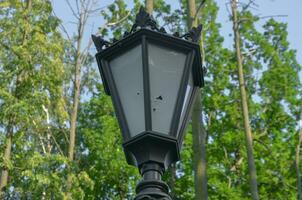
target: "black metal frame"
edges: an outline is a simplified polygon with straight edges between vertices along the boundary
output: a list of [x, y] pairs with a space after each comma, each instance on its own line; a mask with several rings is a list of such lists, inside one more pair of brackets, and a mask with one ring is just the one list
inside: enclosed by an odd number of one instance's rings
[[[102, 75], [104, 87], [112, 97], [117, 116], [123, 135], [124, 142], [126, 143], [132, 140], [119, 96], [117, 92], [115, 82], [113, 78], [109, 62], [113, 59], [135, 47], [141, 44], [142, 52], [142, 59], [144, 90], [144, 102], [145, 124], [145, 128], [146, 132], [152, 132], [151, 113], [150, 91], [149, 74], [148, 51], [148, 44], [153, 44], [170, 48], [187, 54], [183, 76], [181, 79], [181, 84], [178, 93], [178, 98], [175, 107], [173, 117], [171, 121], [169, 134], [179, 141], [182, 141], [183, 133], [186, 125], [188, 114], [185, 114], [184, 123], [181, 125], [182, 129], [178, 130], [178, 125], [180, 118], [180, 112], [183, 105], [187, 82], [189, 77], [189, 73], [193, 73], [193, 79], [195, 87], [203, 85], [202, 72], [200, 68], [200, 60], [201, 62], [199, 47], [198, 45], [189, 41], [145, 28], [141, 28], [141, 29], [119, 41], [106, 49], [97, 53], [96, 55], [98, 62], [100, 71]], [[132, 161], [128, 164], [134, 164]], [[189, 104], [193, 102], [190, 100]]]
[[[148, 166], [159, 166], [164, 171], [170, 164], [179, 160], [180, 158], [179, 154], [184, 136], [184, 132], [190, 115], [190, 109], [194, 101], [196, 92], [204, 83], [200, 49], [197, 43], [201, 30], [201, 26], [194, 28], [188, 33], [179, 37], [177, 33], [170, 35], [162, 28], [158, 29], [156, 23], [150, 15], [141, 9], [136, 18], [136, 22], [131, 29], [130, 33], [126, 32], [121, 40], [117, 40], [113, 43], [108, 42], [96, 36], [92, 37], [98, 51], [96, 57], [106, 94], [111, 96], [122, 133], [124, 142], [123, 145], [126, 157], [128, 163], [137, 166], [142, 169]], [[186, 54], [186, 59], [183, 73], [177, 94], [178, 94], [173, 113], [170, 126], [170, 132], [165, 134], [156, 132], [152, 130], [152, 120], [150, 90], [150, 78], [148, 58], [148, 44], [166, 47]], [[145, 124], [145, 131], [131, 138], [127, 121], [120, 99], [109, 63], [113, 59], [137, 46], [141, 44], [142, 60], [143, 84]], [[136, 199], [143, 199], [148, 191], [155, 191], [161, 184], [161, 193], [165, 198], [170, 199], [165, 194], [167, 189], [160, 180], [152, 179], [148, 175], [146, 181], [144, 175], [144, 179], [137, 189], [139, 194]], [[179, 126], [182, 108], [184, 103], [186, 91], [190, 73], [192, 73], [193, 81], [194, 86], [186, 109], [184, 115], [183, 123]], [[152, 173], [155, 174], [160, 170], [154, 169]], [[143, 176], [145, 172], [141, 171]]]
[[147, 41], [146, 36], [143, 35], [142, 38], [142, 58], [143, 76], [144, 100], [144, 104], [145, 122], [145, 127], [146, 131], [152, 131], [152, 117], [151, 108], [150, 91], [149, 70], [148, 51]]
[[178, 96], [174, 110], [173, 117], [170, 130], [171, 130], [171, 134], [176, 137], [178, 137], [179, 136], [181, 132], [178, 131], [178, 127], [181, 115], [181, 110], [183, 106], [185, 98], [186, 88], [189, 79], [189, 75], [190, 71], [192, 73], [191, 67], [195, 52], [193, 51], [191, 51], [187, 56], [185, 63], [185, 66], [178, 93], [177, 98]]
[[[128, 126], [120, 99], [116, 89], [116, 85], [112, 75], [111, 69], [109, 63], [111, 60], [128, 51], [138, 45], [141, 45], [142, 51], [142, 59], [144, 90], [145, 128], [146, 132], [152, 132], [151, 115], [150, 89], [149, 76], [148, 49], [148, 43], [170, 48], [187, 54], [183, 76], [181, 80], [181, 84], [178, 92], [178, 96], [170, 126], [171, 126], [169, 135], [174, 137], [180, 145], [183, 137], [183, 132], [186, 126], [188, 114], [185, 114], [184, 122], [181, 126], [180, 132], [178, 129], [178, 125], [180, 118], [180, 112], [183, 105], [187, 82], [189, 77], [189, 73], [193, 74], [194, 87], [199, 87], [203, 85], [203, 78], [200, 60], [201, 62], [200, 52], [198, 44], [176, 37], [151, 30], [147, 28], [141, 28], [141, 29], [127, 36], [126, 37], [110, 46], [106, 49], [97, 53], [96, 57], [98, 61], [99, 67], [103, 80], [104, 87], [106, 88], [107, 94], [111, 95], [123, 136], [124, 142], [125, 144], [134, 139], [131, 137]], [[135, 164], [132, 159], [128, 159], [129, 164], [137, 165]], [[190, 105], [193, 101], [191, 99], [189, 103]], [[126, 155], [129, 158], [132, 156]], [[176, 161], [180, 158], [178, 157]]]
[[[187, 126], [189, 119], [190, 114], [191, 116], [192, 109], [191, 107], [191, 109], [187, 109], [184, 114], [185, 114], [183, 121], [183, 122], [180, 128], [179, 133], [183, 133], [179, 135], [178, 139], [178, 143], [181, 149], [181, 146], [183, 142], [184, 136], [185, 136], [184, 132]], [[191, 105], [192, 106], [195, 100], [196, 94], [197, 93], [199, 88], [194, 87], [188, 103], [188, 105]]]

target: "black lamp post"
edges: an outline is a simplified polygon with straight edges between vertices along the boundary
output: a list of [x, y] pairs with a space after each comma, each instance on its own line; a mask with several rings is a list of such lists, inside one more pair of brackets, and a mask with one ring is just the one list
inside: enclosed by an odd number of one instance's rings
[[156, 23], [142, 7], [130, 32], [125, 33], [124, 37], [111, 43], [104, 40], [100, 37], [91, 36], [98, 51], [96, 57], [106, 93], [111, 96], [123, 137], [123, 145], [126, 158], [128, 163], [138, 167], [143, 178], [136, 188], [137, 195], [135, 200], [150, 199], [170, 199], [168, 186], [160, 178], [170, 164], [179, 160], [179, 154], [183, 139], [184, 133], [196, 92], [203, 84], [203, 73], [199, 45], [197, 44], [201, 31], [201, 26], [194, 28], [188, 33], [182, 36], [176, 33], [172, 35], [167, 34], [164, 28], [158, 29]]

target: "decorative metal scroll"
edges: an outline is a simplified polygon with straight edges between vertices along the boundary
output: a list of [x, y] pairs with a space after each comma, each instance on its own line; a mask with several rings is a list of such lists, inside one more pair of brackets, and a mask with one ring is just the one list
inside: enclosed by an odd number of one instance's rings
[[179, 37], [184, 38], [187, 40], [190, 40], [190, 38], [192, 42], [198, 42], [200, 38], [202, 29], [202, 25], [197, 26], [199, 27], [194, 27], [187, 33], [182, 36]]
[[110, 46], [111, 44], [111, 43], [105, 40], [101, 37], [99, 36], [92, 35], [92, 39], [98, 52], [103, 50], [104, 46], [106, 48]]
[[136, 31], [138, 27], [142, 28], [146, 27], [150, 27], [152, 30], [156, 30], [159, 31], [158, 27], [157, 29], [157, 24], [156, 22], [150, 14], [146, 12], [144, 8], [142, 7], [141, 7], [138, 14], [136, 16], [135, 22], [132, 27], [130, 33], [132, 33]]
[[[168, 34], [164, 27], [158, 28], [156, 21], [153, 18], [149, 13], [147, 13], [143, 7], [141, 7], [138, 14], [137, 13], [135, 21], [129, 33], [126, 31], [123, 36], [124, 37], [128, 36], [128, 35], [133, 33], [139, 29], [140, 28], [149, 28], [156, 31], [160, 32], [164, 34]], [[202, 29], [202, 25], [197, 26], [199, 27], [193, 27], [189, 32], [185, 34], [180, 36], [181, 35], [177, 32], [173, 33], [172, 36], [181, 38], [194, 42], [198, 42], [201, 34]], [[117, 39], [113, 38], [112, 42], [107, 41], [103, 39], [99, 36], [92, 35], [92, 39], [95, 45], [98, 52], [103, 50], [118, 41]]]

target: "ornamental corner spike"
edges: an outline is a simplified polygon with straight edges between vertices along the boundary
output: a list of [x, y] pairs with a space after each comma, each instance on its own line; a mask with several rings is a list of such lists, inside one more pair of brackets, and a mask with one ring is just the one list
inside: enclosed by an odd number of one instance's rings
[[104, 46], [107, 47], [111, 44], [111, 43], [103, 39], [99, 36], [93, 35], [91, 35], [92, 39], [93, 42], [98, 52], [102, 51]]
[[193, 42], [198, 42], [200, 38], [202, 29], [202, 25], [197, 26], [199, 27], [193, 27], [189, 33], [191, 36]]
[[156, 22], [150, 14], [146, 12], [144, 8], [142, 7], [141, 6], [139, 12], [136, 16], [135, 22], [132, 27], [130, 33], [134, 33], [132, 32], [136, 31], [137, 27], [139, 27], [141, 28], [149, 26], [152, 29], [159, 30]]
[[[136, 31], [137, 31], [137, 28], [145, 28], [147, 27], [151, 29], [151, 30], [155, 30], [161, 33], [166, 34], [167, 34], [167, 32], [164, 27], [158, 28], [157, 24], [153, 17], [148, 13], [145, 11], [144, 7], [140, 7], [140, 9], [137, 15], [136, 16], [135, 22], [132, 27], [129, 33], [127, 31], [123, 34], [123, 38], [128, 37], [126, 36], [130, 35]], [[173, 36], [176, 37], [182, 38], [186, 40], [189, 40], [197, 44], [200, 38], [202, 29], [202, 25], [198, 25], [200, 26], [194, 27], [189, 31], [189, 32], [185, 34], [180, 36], [178, 32], [174, 32]], [[95, 46], [98, 52], [102, 51], [113, 44], [114, 43], [120, 41], [115, 38], [112, 39], [113, 43], [105, 40], [101, 37], [100, 36], [92, 35], [92, 39]]]
[[190, 38], [192, 42], [198, 42], [200, 38], [202, 29], [202, 25], [198, 25], [200, 26], [194, 27], [187, 33], [180, 37], [183, 38], [184, 38], [188, 40]]

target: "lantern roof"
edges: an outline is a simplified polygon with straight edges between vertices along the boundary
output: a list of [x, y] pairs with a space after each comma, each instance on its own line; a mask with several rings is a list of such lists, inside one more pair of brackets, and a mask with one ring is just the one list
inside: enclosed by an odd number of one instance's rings
[[[202, 66], [201, 54], [200, 52], [199, 41], [202, 29], [202, 24], [197, 27], [193, 27], [188, 33], [181, 35], [177, 31], [172, 34], [167, 33], [164, 27], [158, 28], [157, 24], [153, 17], [145, 11], [143, 7], [141, 7], [139, 13], [137, 14], [135, 22], [130, 31], [124, 33], [121, 39], [113, 38], [111, 42], [105, 40], [100, 36], [92, 35], [92, 39], [95, 45], [98, 52], [95, 57], [109, 58], [125, 51], [132, 47], [136, 43], [140, 42], [142, 37], [148, 38], [160, 44], [165, 45], [170, 45], [175, 47], [182, 51], [190, 50], [195, 49], [194, 68], [194, 84], [199, 87], [201, 87], [204, 85], [204, 81], [203, 77], [206, 70]], [[107, 81], [103, 74], [101, 67], [100, 70], [106, 94], [110, 96], [110, 93]], [[100, 61], [97, 59], [98, 63]]]

